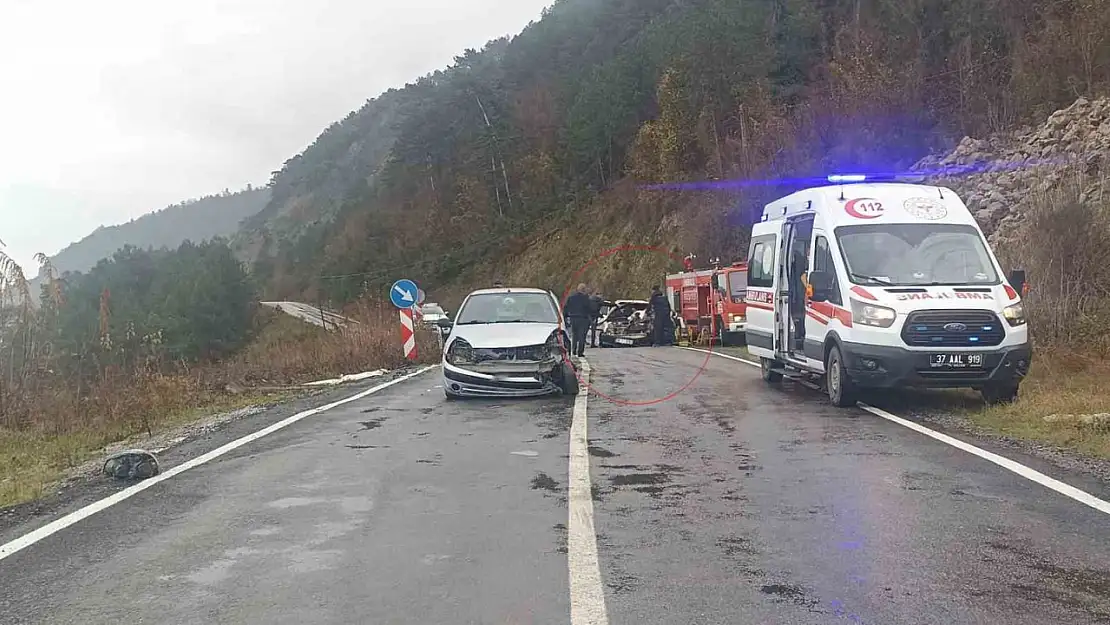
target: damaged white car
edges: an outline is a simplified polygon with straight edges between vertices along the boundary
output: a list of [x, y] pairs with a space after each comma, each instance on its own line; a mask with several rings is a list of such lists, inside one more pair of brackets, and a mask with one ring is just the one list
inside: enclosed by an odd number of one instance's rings
[[616, 300], [598, 323], [599, 336], [598, 343], [601, 347], [628, 346], [648, 346], [652, 344], [652, 335], [651, 326], [648, 315], [649, 309], [649, 302], [644, 300]]
[[467, 296], [459, 310], [445, 342], [442, 363], [444, 392], [448, 399], [468, 397], [526, 397], [553, 394], [577, 395], [579, 389], [576, 372], [569, 360], [570, 339], [561, 322], [562, 315], [558, 301], [551, 292], [532, 288], [497, 288], [476, 291]]

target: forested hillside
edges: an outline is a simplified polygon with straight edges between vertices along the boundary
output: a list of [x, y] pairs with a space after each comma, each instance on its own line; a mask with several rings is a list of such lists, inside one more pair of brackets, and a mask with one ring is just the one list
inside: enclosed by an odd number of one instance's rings
[[[290, 160], [273, 178], [274, 199], [242, 238], [268, 241], [248, 249], [260, 279], [275, 296], [320, 295], [343, 301], [404, 273], [431, 288], [457, 286], [498, 274], [561, 288], [570, 271], [593, 252], [616, 243], [655, 243], [707, 256], [730, 256], [742, 249], [752, 208], [783, 187], [754, 184], [704, 192], [644, 190], [635, 183], [736, 179], [796, 178], [836, 169], [893, 169], [907, 167], [931, 151], [950, 148], [964, 135], [983, 135], [1044, 117], [1083, 94], [1103, 91], [1110, 76], [1110, 4], [1095, 0], [561, 0], [519, 35], [458, 56], [453, 66], [376, 99], [325, 132], [308, 151]], [[648, 262], [641, 267], [646, 276], [663, 268]]]
[[270, 195], [269, 188], [248, 189], [206, 196], [172, 205], [122, 224], [102, 227], [51, 257], [51, 263], [58, 272], [86, 271], [125, 246], [132, 246], [142, 249], [176, 248], [186, 241], [198, 243], [218, 237], [228, 237], [237, 231], [241, 221], [258, 213], [268, 202]]

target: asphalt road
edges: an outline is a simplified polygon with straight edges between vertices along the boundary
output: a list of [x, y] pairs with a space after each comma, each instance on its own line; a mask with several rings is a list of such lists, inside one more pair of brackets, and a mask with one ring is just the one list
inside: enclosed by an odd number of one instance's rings
[[[445, 402], [436, 370], [363, 399], [320, 413], [164, 482], [0, 561], [0, 623], [413, 623], [550, 624], [570, 622], [572, 597], [589, 592], [589, 559], [574, 558], [584, 528], [595, 530], [602, 596], [610, 624], [1032, 624], [1110, 623], [1110, 517], [964, 452], [859, 410], [836, 410], [807, 388], [768, 389], [752, 367], [713, 356], [692, 386], [668, 401], [649, 403], [684, 387], [706, 359], [702, 354], [670, 348], [588, 351], [595, 388], [615, 402], [591, 395], [586, 406], [591, 494], [584, 509], [568, 489], [574, 400]], [[1098, 484], [1082, 484], [1091, 494], [1107, 498]]]

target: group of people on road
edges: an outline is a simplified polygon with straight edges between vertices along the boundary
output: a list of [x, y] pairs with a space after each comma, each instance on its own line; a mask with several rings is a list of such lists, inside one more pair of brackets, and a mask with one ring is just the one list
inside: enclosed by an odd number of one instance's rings
[[[580, 357], [584, 355], [588, 334], [590, 347], [597, 347], [597, 325], [602, 313], [602, 308], [605, 301], [599, 289], [589, 289], [586, 284], [580, 283], [573, 294], [567, 298], [564, 308], [564, 313], [571, 333], [572, 355]], [[674, 321], [670, 304], [658, 286], [653, 286], [649, 302], [649, 311], [652, 322], [652, 338], [653, 346], [672, 345], [674, 335]]]

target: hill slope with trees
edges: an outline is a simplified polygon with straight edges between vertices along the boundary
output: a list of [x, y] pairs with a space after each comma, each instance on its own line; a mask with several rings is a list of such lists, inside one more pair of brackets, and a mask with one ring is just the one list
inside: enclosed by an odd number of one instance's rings
[[71, 244], [50, 258], [53, 267], [60, 272], [76, 271], [85, 272], [123, 247], [132, 246], [142, 249], [175, 249], [186, 241], [200, 243], [214, 238], [231, 236], [238, 230], [242, 221], [258, 213], [268, 202], [270, 195], [269, 188], [254, 189], [249, 188], [236, 192], [225, 191], [220, 194], [206, 196], [172, 205], [122, 224], [101, 227], [80, 240]]
[[[1083, 94], [1103, 91], [1110, 79], [1110, 5], [1087, 0], [560, 0], [520, 34], [462, 53], [449, 68], [382, 96], [327, 130], [316, 143], [273, 175], [274, 199], [239, 238], [270, 239], [249, 249], [256, 273], [274, 297], [322, 296], [345, 302], [404, 273], [430, 288], [461, 287], [499, 273], [530, 280], [559, 281], [590, 255], [614, 243], [653, 243], [708, 256], [730, 257], [742, 251], [752, 210], [768, 197], [790, 190], [786, 184], [736, 186], [726, 191], [646, 191], [636, 183], [739, 179], [800, 178], [838, 169], [905, 169], [930, 152], [949, 149], [964, 135], [981, 136], [1042, 118]], [[275, 228], [279, 215], [294, 216], [298, 229]], [[644, 276], [663, 269], [644, 266]]]

